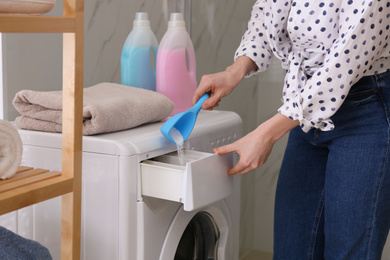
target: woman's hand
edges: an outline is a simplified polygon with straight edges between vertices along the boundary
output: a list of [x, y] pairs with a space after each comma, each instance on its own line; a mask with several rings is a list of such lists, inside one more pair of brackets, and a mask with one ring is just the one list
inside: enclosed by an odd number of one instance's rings
[[233, 143], [228, 145], [213, 149], [214, 153], [223, 154], [233, 152], [233, 151], [238, 153], [240, 158], [238, 163], [227, 173], [230, 175], [241, 175], [246, 173], [259, 167], [265, 163], [268, 157], [272, 150], [274, 142], [264, 136], [260, 127]]
[[253, 70], [257, 68], [256, 64], [249, 58], [245, 56], [240, 56], [242, 57], [238, 57], [236, 61], [224, 71], [218, 73], [206, 75], [203, 76], [199, 85], [193, 96], [193, 104], [195, 104], [200, 97], [205, 93], [209, 93], [210, 97], [203, 103], [202, 108], [206, 110], [211, 110], [215, 107], [218, 107], [220, 101], [224, 97], [230, 94], [243, 78], [246, 74]]
[[275, 142], [280, 139], [283, 135], [299, 124], [299, 121], [294, 121], [280, 114], [278, 114], [273, 117], [262, 124], [253, 131], [235, 142], [231, 144], [214, 149], [214, 152], [220, 154], [224, 154], [232, 152], [236, 152], [239, 154], [240, 158], [239, 162], [227, 173], [230, 175], [242, 175], [261, 166], [266, 162]]
[[193, 96], [193, 104], [195, 104], [198, 99], [205, 93], [211, 93], [210, 97], [202, 104], [202, 109], [207, 110], [211, 110], [215, 107], [218, 107], [220, 102], [222, 98], [230, 94], [236, 86], [237, 86], [241, 79], [237, 79], [237, 77], [231, 72], [226, 70], [226, 71], [221, 72], [213, 74], [205, 75], [203, 76], [199, 85]]

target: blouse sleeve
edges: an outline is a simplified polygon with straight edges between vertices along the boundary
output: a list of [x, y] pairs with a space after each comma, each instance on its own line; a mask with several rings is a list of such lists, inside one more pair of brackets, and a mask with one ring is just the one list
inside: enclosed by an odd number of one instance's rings
[[[389, 66], [389, 51], [388, 42], [390, 22], [390, 5], [389, 1], [373, 0], [362, 1], [354, 0], [341, 1], [339, 11], [339, 35], [329, 49], [323, 60], [322, 64], [307, 81], [293, 75], [287, 77], [286, 84], [295, 85], [295, 91], [283, 97], [285, 103], [278, 111], [286, 116], [300, 121], [302, 129], [306, 132], [313, 128], [324, 130], [332, 130], [334, 126], [330, 118], [339, 109], [347, 95], [352, 85], [365, 75], [372, 75], [380, 71], [385, 71], [384, 67]], [[289, 69], [299, 71], [293, 66], [300, 66], [292, 62]]]
[[272, 56], [272, 52], [267, 41], [265, 30], [264, 21], [264, 0], [257, 0], [252, 9], [251, 13], [251, 17], [248, 23], [248, 27], [235, 54], [234, 61], [240, 56], [247, 56], [255, 62], [258, 68], [250, 73], [245, 77], [250, 77], [264, 71], [269, 67]]

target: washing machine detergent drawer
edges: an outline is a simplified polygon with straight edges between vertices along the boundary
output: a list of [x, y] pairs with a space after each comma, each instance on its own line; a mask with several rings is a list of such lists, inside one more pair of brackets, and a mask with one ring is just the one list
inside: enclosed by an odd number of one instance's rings
[[220, 200], [230, 195], [233, 187], [233, 176], [229, 176], [227, 172], [233, 165], [233, 158], [232, 154], [220, 155], [188, 150], [184, 150], [184, 155], [179, 157], [178, 153], [175, 152], [144, 161], [140, 163], [141, 177], [141, 192], [143, 196], [148, 196], [172, 201], [181, 202], [185, 211], [191, 211], [205, 206]]

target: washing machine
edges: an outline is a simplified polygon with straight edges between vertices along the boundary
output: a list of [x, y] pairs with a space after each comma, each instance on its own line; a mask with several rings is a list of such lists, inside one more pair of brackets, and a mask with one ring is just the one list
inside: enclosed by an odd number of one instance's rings
[[[212, 154], [212, 148], [233, 142], [241, 137], [241, 118], [233, 112], [223, 111], [201, 111], [189, 139], [184, 142], [184, 157], [179, 157], [175, 146], [164, 138], [159, 131], [164, 122], [146, 124], [126, 131], [83, 137], [83, 167], [81, 253], [81, 259], [89, 260], [126, 259], [142, 260], [205, 259], [238, 260], [240, 196], [240, 180], [238, 176], [227, 176], [227, 171], [238, 158], [233, 154], [223, 155]], [[1, 216], [0, 224], [24, 237], [37, 240], [49, 249], [55, 259], [60, 259], [60, 224], [61, 198], [53, 199]], [[61, 171], [61, 134], [19, 130], [23, 143], [23, 165]]]

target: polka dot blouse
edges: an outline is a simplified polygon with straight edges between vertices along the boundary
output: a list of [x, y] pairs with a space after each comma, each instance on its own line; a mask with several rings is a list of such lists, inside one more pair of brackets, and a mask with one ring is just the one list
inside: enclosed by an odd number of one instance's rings
[[305, 0], [301, 1], [289, 0], [258, 0], [253, 7], [250, 21], [235, 56], [249, 56], [259, 68], [246, 76], [249, 77], [265, 70], [269, 67], [272, 54], [281, 60], [282, 66], [287, 71], [283, 90], [282, 105], [279, 110], [280, 113], [292, 119], [300, 121], [302, 129], [306, 132], [313, 128], [317, 128], [326, 131], [334, 128], [331, 116], [338, 110], [353, 84], [357, 82], [361, 77], [384, 72], [390, 68], [390, 49], [389, 45], [390, 25], [390, 0], [345, 0], [313, 1]]

